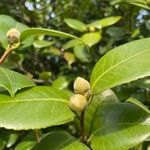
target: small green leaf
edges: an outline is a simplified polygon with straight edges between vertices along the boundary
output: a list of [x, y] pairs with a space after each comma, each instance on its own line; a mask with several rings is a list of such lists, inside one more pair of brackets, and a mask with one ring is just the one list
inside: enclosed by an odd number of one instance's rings
[[90, 57], [89, 53], [87, 49], [84, 45], [78, 45], [74, 47], [74, 55], [82, 62], [89, 62], [90, 61]]
[[92, 23], [87, 26], [94, 26], [99, 29], [110, 26], [118, 22], [121, 18], [121, 16], [113, 16], [111, 17], [107, 17], [103, 19], [95, 21]]
[[131, 97], [132, 98], [130, 98], [125, 102], [129, 102], [134, 104], [138, 106], [144, 110], [148, 113], [150, 114], [150, 111], [146, 106], [136, 99]]
[[31, 150], [51, 150], [49, 149], [56, 150], [91, 150], [88, 147], [75, 138], [65, 131], [61, 130], [59, 131], [54, 131], [49, 133], [42, 139], [40, 143], [36, 144], [34, 148]]
[[135, 1], [128, 0], [123, 1], [133, 5], [144, 8], [150, 10], [150, 6], [149, 8], [147, 1], [146, 3], [146, 0], [133, 0]]
[[40, 72], [39, 79], [41, 79], [47, 81], [49, 80], [52, 74], [52, 72], [45, 71], [41, 73]]
[[100, 33], [98, 32], [92, 32], [90, 33], [85, 33], [81, 38], [84, 43], [90, 47], [91, 47], [99, 42], [101, 39], [102, 38]]
[[3, 127], [9, 129], [20, 130], [39, 129], [62, 124], [71, 121], [74, 119], [74, 115], [70, 109], [69, 110], [68, 103], [69, 97], [64, 92], [57, 89], [51, 87], [41, 86], [39, 87], [34, 87], [18, 94], [13, 98], [10, 97], [4, 94], [0, 94], [0, 127]]
[[22, 137], [24, 138], [21, 138], [21, 140], [16, 146], [14, 150], [31, 150], [37, 142], [35, 137], [35, 133], [34, 132], [30, 132], [26, 135]]
[[67, 49], [74, 47], [74, 46], [82, 44], [82, 42], [76, 39], [72, 39], [70, 40], [66, 43], [62, 46], [64, 47], [62, 48]]
[[82, 32], [86, 31], [87, 28], [85, 24], [82, 22], [78, 20], [74, 19], [68, 19], [70, 18], [64, 20], [67, 25], [72, 28], [78, 31]]
[[43, 48], [48, 47], [54, 44], [56, 42], [52, 41], [49, 41], [41, 40], [37, 40], [33, 43], [34, 47], [39, 48]]
[[[96, 44], [100, 41], [102, 37], [101, 38], [101, 33], [97, 32], [90, 32], [92, 33], [87, 33], [83, 34], [80, 38], [84, 43], [85, 44], [89, 46], [90, 47], [91, 47]], [[84, 44], [80, 41], [76, 39], [73, 39], [63, 45], [64, 50], [65, 49], [68, 49], [74, 47], [78, 45], [82, 45]]]
[[0, 67], [0, 86], [5, 88], [10, 94], [13, 97], [17, 91], [23, 88], [30, 87], [34, 86], [35, 84], [33, 82], [23, 75], [13, 71]]
[[17, 141], [19, 137], [19, 134], [17, 133], [11, 133], [7, 142], [7, 143], [6, 147], [9, 148], [14, 145]]
[[32, 149], [36, 143], [35, 141], [25, 141], [20, 143], [16, 146], [15, 150], [32, 150]]
[[75, 58], [73, 54], [69, 52], [64, 52], [64, 55], [63, 56], [68, 63], [70, 65], [75, 62]]
[[70, 82], [65, 76], [57, 76], [59, 77], [55, 80], [54, 80], [52, 85], [53, 87], [63, 90], [61, 89], [66, 89], [68, 86]]
[[93, 150], [109, 150], [107, 149], [114, 150], [126, 150], [131, 148], [137, 145], [147, 139], [150, 135], [150, 115], [142, 109], [139, 107], [133, 104], [125, 103], [116, 103], [108, 105], [104, 105], [98, 108], [97, 112], [94, 118], [94, 121], [92, 125], [92, 130], [93, 132], [89, 140], [90, 140], [91, 146]]
[[55, 47], [52, 46], [48, 49], [44, 49], [42, 52], [42, 54], [49, 55], [50, 54], [51, 55], [58, 56], [62, 55], [62, 51]]
[[150, 75], [150, 48], [150, 38], [147, 38], [135, 41], [122, 45], [110, 51], [103, 57], [98, 61], [94, 68], [92, 72], [91, 79], [91, 85], [92, 93], [95, 94], [103, 91], [106, 89], [125, 83]]

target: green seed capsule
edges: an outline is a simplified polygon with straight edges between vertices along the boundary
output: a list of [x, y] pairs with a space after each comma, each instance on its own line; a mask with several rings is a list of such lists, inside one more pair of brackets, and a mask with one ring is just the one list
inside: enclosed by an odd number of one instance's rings
[[70, 99], [69, 106], [71, 109], [77, 112], [82, 112], [84, 109], [85, 111], [85, 109], [87, 105], [87, 101], [84, 96], [83, 96], [79, 94], [74, 94]]
[[7, 32], [6, 36], [10, 45], [16, 44], [19, 43], [20, 39], [20, 33], [17, 29], [13, 28], [11, 29]]
[[74, 92], [77, 94], [86, 95], [84, 94], [89, 93], [90, 89], [90, 85], [88, 81], [80, 77], [79, 77], [75, 80], [74, 84], [73, 88], [74, 86]]

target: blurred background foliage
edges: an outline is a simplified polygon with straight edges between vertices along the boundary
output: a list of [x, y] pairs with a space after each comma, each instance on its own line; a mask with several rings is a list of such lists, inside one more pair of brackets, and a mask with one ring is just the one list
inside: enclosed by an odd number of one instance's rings
[[[81, 76], [89, 80], [92, 69], [96, 62], [105, 54], [110, 50], [115, 47], [133, 40], [149, 37], [150, 33], [150, 0], [0, 0], [0, 14], [8, 15], [12, 17], [16, 20], [30, 27], [40, 27], [58, 30], [78, 36], [89, 46], [89, 52], [79, 41], [50, 37], [41, 35], [30, 41], [25, 47], [21, 47], [16, 50], [8, 57], [3, 66], [10, 68], [25, 74], [30, 78], [32, 78], [38, 85], [51, 85], [60, 89], [72, 89], [72, 83], [77, 76]], [[150, 106], [150, 78], [148, 77], [126, 84], [117, 87], [113, 89], [121, 101], [124, 101], [131, 96], [132, 96], [138, 99], [148, 107]], [[0, 54], [2, 54], [5, 50], [3, 45], [0, 46]], [[17, 140], [18, 136], [15, 132], [11, 134]], [[6, 145], [0, 138], [1, 145]], [[7, 134], [5, 134], [5, 135], [7, 139]], [[1, 24], [1, 17], [0, 22]]]
[[[72, 88], [72, 82], [76, 76], [80, 76], [89, 79], [93, 67], [98, 60], [106, 53], [113, 48], [120, 45], [128, 42], [134, 40], [150, 36], [150, 4], [149, 0], [83, 0], [43, 0], [0, 0], [0, 14], [8, 15], [12, 17], [16, 20], [30, 27], [42, 27], [66, 32], [81, 37], [84, 42], [89, 46], [90, 50], [88, 52], [82, 44], [75, 40], [69, 40], [44, 36], [37, 36], [35, 41], [30, 41], [26, 47], [18, 49], [11, 54], [5, 62], [3, 66], [14, 69], [26, 74], [31, 78], [32, 78], [39, 84], [55, 85], [61, 89], [68, 88]], [[133, 84], [131, 83], [121, 86], [114, 89], [119, 95], [121, 100], [124, 100], [133, 93], [136, 97], [140, 96], [142, 101], [149, 104], [147, 96], [149, 97], [148, 88], [150, 85], [148, 77]], [[1, 55], [5, 50], [1, 46], [0, 51]], [[142, 95], [140, 94], [142, 90]]]

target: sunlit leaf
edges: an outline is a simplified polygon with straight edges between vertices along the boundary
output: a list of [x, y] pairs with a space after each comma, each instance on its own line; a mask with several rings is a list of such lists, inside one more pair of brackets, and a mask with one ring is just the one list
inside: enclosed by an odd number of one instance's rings
[[74, 19], [71, 19], [69, 18], [64, 20], [67, 25], [72, 28], [81, 32], [87, 31], [86, 30], [86, 25], [82, 22], [78, 20]]
[[33, 82], [23, 75], [13, 71], [1, 67], [0, 70], [0, 86], [5, 88], [10, 94], [13, 97], [17, 91], [23, 88], [30, 87], [34, 86], [35, 84]]
[[92, 93], [95, 94], [103, 91], [106, 89], [125, 83], [150, 75], [150, 48], [150, 38], [146, 38], [139, 40], [135, 41], [122, 45], [110, 51], [103, 57], [98, 61], [93, 70], [91, 77], [91, 83]]
[[69, 110], [68, 103], [69, 97], [64, 92], [54, 88], [50, 87], [41, 86], [39, 87], [34, 87], [25, 91], [21, 92], [14, 97], [13, 99], [10, 97], [4, 94], [0, 94], [0, 127], [3, 127], [9, 129], [20, 130], [39, 129], [57, 125], [63, 124], [73, 120], [74, 116], [74, 115], [70, 109]]

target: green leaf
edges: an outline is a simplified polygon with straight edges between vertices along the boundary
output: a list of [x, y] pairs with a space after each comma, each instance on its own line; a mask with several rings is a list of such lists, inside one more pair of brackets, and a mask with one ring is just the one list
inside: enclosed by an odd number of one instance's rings
[[[95, 117], [97, 113], [99, 107], [103, 104], [107, 104], [119, 102], [117, 97], [114, 92], [111, 89], [107, 89], [109, 90], [106, 90], [100, 94], [98, 95], [94, 95], [94, 97], [93, 97], [91, 102], [88, 106], [85, 112], [85, 124], [84, 128], [86, 136], [89, 137], [91, 135], [94, 122], [95, 122]], [[98, 126], [100, 125], [95, 123], [97, 127]]]
[[145, 79], [139, 79], [135, 81], [132, 82], [132, 86], [133, 85], [140, 88], [149, 89], [150, 87], [150, 79], [146, 78], [148, 79], [143, 78]]
[[52, 86], [61, 90], [64, 89], [66, 89], [68, 86], [70, 82], [65, 76], [57, 76], [59, 77], [55, 80], [53, 82]]
[[89, 53], [87, 49], [84, 45], [78, 45], [74, 47], [74, 55], [82, 62], [89, 62], [90, 61], [90, 57]]
[[118, 47], [110, 51], [103, 57], [98, 61], [94, 68], [92, 72], [91, 79], [91, 85], [92, 93], [95, 94], [104, 91], [104, 90], [121, 84], [130, 82], [130, 81], [150, 75], [150, 48], [150, 38], [146, 38], [144, 39], [143, 39], [131, 42]]
[[48, 49], [44, 49], [42, 52], [42, 54], [49, 55], [59, 56], [62, 55], [61, 49], [60, 51], [58, 48], [52, 46]]
[[144, 0], [133, 0], [135, 1], [128, 0], [123, 1], [133, 5], [144, 8], [150, 10], [150, 7], [148, 6], [148, 2], [147, 2]]
[[24, 30], [21, 35], [21, 40], [22, 44], [30, 38], [34, 37], [32, 36], [41, 35], [46, 35], [58, 37], [67, 38], [71, 38], [75, 39], [81, 43], [86, 46], [87, 50], [88, 48], [84, 42], [82, 41], [83, 40], [73, 35], [63, 32], [55, 30], [50, 29], [38, 28], [29, 28], [31, 29]]
[[110, 26], [118, 22], [121, 18], [121, 16], [114, 16], [112, 17], [107, 17], [103, 19], [95, 21], [92, 23], [87, 26], [93, 26], [99, 29]]
[[85, 24], [82, 22], [78, 20], [74, 19], [68, 19], [70, 18], [64, 20], [67, 25], [72, 28], [78, 31], [82, 32], [86, 31], [87, 28]]
[[52, 41], [49, 41], [41, 40], [37, 40], [33, 43], [34, 47], [39, 48], [43, 48], [48, 47], [54, 44], [56, 42]]
[[16, 28], [17, 29], [21, 32], [29, 27], [27, 27], [27, 26], [21, 23], [20, 23], [11, 17], [6, 15], [0, 15], [0, 43], [2, 44], [3, 48], [6, 48], [8, 44], [7, 41], [6, 34], [8, 30], [12, 28]]
[[6, 147], [9, 148], [13, 146], [17, 141], [19, 138], [19, 134], [14, 132], [15, 133], [11, 133], [7, 142], [7, 143]]
[[[90, 47], [91, 47], [96, 44], [100, 41], [102, 37], [101, 38], [101, 33], [97, 32], [90, 32], [92, 33], [87, 33], [83, 34], [80, 38], [84, 43], [85, 44], [89, 46]], [[65, 44], [63, 46], [64, 49], [68, 49], [74, 47], [78, 45], [82, 45], [84, 44], [80, 41], [76, 39], [73, 39], [71, 40]]]
[[78, 140], [65, 131], [61, 130], [59, 131], [54, 131], [49, 133], [42, 139], [40, 143], [35, 146], [32, 150], [43, 150], [41, 149], [47, 150], [51, 150], [49, 149], [56, 150], [61, 150], [59, 149], [64, 150], [89, 150], [89, 148]]
[[32, 150], [32, 149], [36, 143], [37, 142], [31, 141], [25, 141], [20, 143], [19, 143], [15, 149], [16, 150]]
[[150, 114], [150, 111], [146, 106], [136, 99], [131, 97], [132, 98], [130, 98], [125, 102], [129, 102], [134, 104], [138, 106], [144, 110], [148, 113]]
[[66, 43], [63, 45], [63, 47], [65, 50], [73, 47], [77, 45], [83, 44], [82, 43], [82, 42], [76, 39], [72, 39], [70, 40]]
[[17, 91], [23, 88], [30, 87], [34, 86], [35, 84], [33, 82], [23, 75], [13, 71], [0, 67], [0, 86], [5, 88], [10, 94], [13, 97]]
[[100, 33], [98, 32], [92, 32], [90, 33], [85, 33], [81, 38], [84, 43], [90, 47], [91, 47], [99, 42], [101, 39], [102, 38]]
[[79, 39], [79, 38], [73, 35], [63, 32], [50, 29], [38, 28], [29, 28], [31, 29], [24, 30], [21, 35], [21, 41], [23, 41], [28, 38], [32, 36], [39, 35], [46, 35], [59, 37], [68, 38], [72, 38]]
[[[144, 110], [133, 104], [123, 103], [115, 103], [113, 104], [100, 106], [94, 118], [93, 129], [92, 127], [93, 132], [89, 140], [90, 140], [91, 146], [93, 150], [100, 150], [98, 149], [105, 150], [109, 150], [107, 149], [114, 150], [126, 150], [135, 146], [142, 142], [147, 138], [150, 136], [150, 115], [144, 111]], [[98, 125], [95, 124], [100, 124]]]
[[37, 142], [36, 143], [35, 133], [33, 132], [28, 132], [30, 133], [24, 136], [23, 137], [19, 143], [17, 145], [14, 150], [31, 150]]
[[3, 127], [9, 129], [20, 130], [39, 129], [57, 125], [63, 124], [67, 122], [72, 121], [74, 117], [74, 115], [68, 106], [68, 102], [69, 98], [64, 92], [57, 89], [51, 87], [41, 86], [39, 87], [34, 87], [18, 94], [12, 99], [12, 98], [6, 95], [2, 94], [0, 96], [0, 127]]

